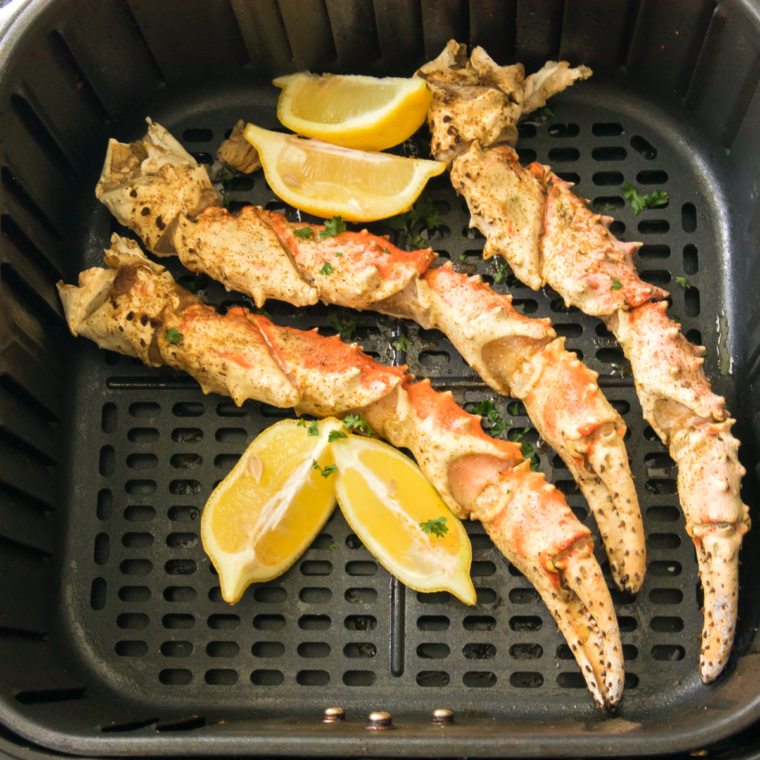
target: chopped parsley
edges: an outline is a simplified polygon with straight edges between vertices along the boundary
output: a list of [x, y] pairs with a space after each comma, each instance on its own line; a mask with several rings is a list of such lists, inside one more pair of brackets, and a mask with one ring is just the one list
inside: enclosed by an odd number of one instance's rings
[[325, 261], [322, 267], [319, 271], [319, 274], [326, 275], [331, 275], [334, 271], [334, 269], [330, 263]]
[[534, 449], [530, 443], [522, 438], [531, 431], [529, 427], [525, 427], [522, 432], [516, 433], [513, 438], [513, 442], [521, 444], [521, 454], [526, 460], [530, 462], [530, 469], [533, 471], [538, 471], [538, 461]]
[[494, 276], [494, 283], [500, 284], [506, 282], [508, 278], [511, 273], [511, 269], [508, 263], [505, 261], [503, 264], [497, 265], [496, 272]]
[[423, 532], [430, 535], [434, 535], [438, 537], [444, 537], [448, 531], [447, 521], [447, 517], [439, 517], [427, 521], [423, 523], [420, 523], [420, 527]]
[[547, 106], [545, 106], [541, 108], [541, 110], [542, 114], [547, 117], [552, 118], [553, 118], [554, 114], [551, 108]]
[[621, 282], [615, 277], [613, 277], [612, 281], [612, 285], [610, 286], [610, 290], [618, 290], [622, 288], [623, 287]]
[[708, 353], [707, 349], [705, 348], [703, 348], [701, 355], [702, 358], [707, 357]]
[[689, 288], [690, 286], [688, 282], [685, 277], [681, 277], [677, 276], [675, 278], [676, 283], [685, 289]]
[[334, 313], [330, 313], [327, 318], [331, 325], [343, 340], [351, 340], [355, 335], [357, 329], [361, 324], [360, 319], [349, 319], [344, 311], [342, 318], [340, 318]]
[[468, 239], [467, 235], [461, 234], [459, 237], [460, 240], [464, 241], [468, 240]]
[[336, 544], [333, 543], [328, 546], [328, 550], [330, 551], [334, 551], [336, 548]]
[[385, 224], [393, 230], [405, 233], [408, 244], [412, 247], [419, 249], [427, 247], [426, 241], [421, 238], [419, 233], [422, 229], [435, 230], [442, 224], [441, 216], [432, 199], [426, 197], [419, 200], [411, 210], [395, 217], [385, 220]]
[[183, 334], [175, 328], [170, 328], [166, 334], [166, 338], [169, 342], [173, 344], [177, 344], [181, 342], [183, 338]]
[[200, 274], [186, 281], [181, 281], [185, 279], [181, 277], [180, 283], [187, 291], [194, 293], [206, 287], [208, 283], [208, 279], [204, 274]]
[[256, 314], [259, 315], [263, 316], [269, 319], [273, 318], [272, 317], [272, 316], [265, 308], [261, 307], [256, 309]]
[[386, 254], [390, 255], [391, 253], [391, 251], [389, 249], [385, 248], [381, 248], [381, 251]]
[[366, 419], [362, 415], [358, 414], [356, 415], [347, 415], [343, 420], [343, 424], [347, 429], [362, 432], [370, 436], [375, 435], [375, 432]]
[[314, 231], [311, 227], [306, 227], [304, 228], [294, 229], [292, 233], [303, 239], [310, 237]]
[[343, 253], [341, 252], [336, 252], [335, 255], [337, 257], [342, 257], [343, 255]]
[[621, 190], [625, 198], [630, 202], [635, 214], [638, 214], [646, 208], [652, 208], [664, 205], [668, 203], [669, 199], [668, 193], [662, 190], [657, 190], [648, 195], [640, 195], [632, 183], [625, 183], [621, 186]]
[[224, 209], [229, 210], [230, 203], [231, 203], [233, 199], [230, 195], [226, 194], [222, 194], [222, 204]]
[[670, 316], [671, 320], [678, 324], [681, 324], [681, 317], [675, 314], [671, 314]]
[[325, 478], [329, 477], [333, 473], [337, 472], [337, 466], [333, 464], [334, 465], [328, 465], [324, 467], [320, 467], [316, 460], [312, 459], [312, 469], [316, 470]]
[[520, 416], [519, 402], [514, 402], [508, 406], [508, 411], [510, 415], [515, 416]]
[[308, 421], [302, 418], [298, 421], [297, 426], [302, 427], [308, 427], [308, 436], [319, 436], [319, 426], [317, 420]]
[[334, 216], [333, 218], [325, 223], [325, 229], [320, 231], [319, 234], [320, 240], [338, 235], [346, 230], [346, 226], [341, 216]]
[[616, 211], [616, 206], [607, 202], [606, 201], [602, 206], [601, 202], [596, 202], [594, 205], [594, 210], [598, 212], [605, 211]]
[[484, 418], [488, 421], [490, 434], [495, 437], [501, 434], [508, 425], [501, 417], [493, 401], [487, 400], [478, 402], [475, 408], [474, 413]]
[[466, 262], [468, 257], [467, 256], [466, 254], [461, 254], [459, 257], [459, 261], [462, 262]]
[[337, 440], [342, 439], [346, 439], [347, 435], [340, 431], [334, 430], [329, 432], [328, 438], [328, 442], [331, 443]]
[[404, 352], [408, 351], [411, 346], [413, 345], [411, 340], [405, 336], [403, 334], [397, 343], [393, 344], [394, 348], [399, 351]]

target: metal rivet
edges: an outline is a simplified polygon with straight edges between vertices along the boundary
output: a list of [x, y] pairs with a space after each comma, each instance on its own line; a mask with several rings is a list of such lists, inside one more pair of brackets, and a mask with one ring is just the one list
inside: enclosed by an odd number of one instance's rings
[[431, 722], [435, 725], [439, 725], [441, 726], [454, 724], [454, 715], [453, 710], [442, 708], [433, 711]]
[[387, 712], [378, 711], [370, 713], [366, 729], [371, 730], [389, 730], [394, 728], [391, 714]]
[[342, 721], [345, 719], [345, 713], [343, 708], [337, 707], [331, 707], [324, 710], [322, 721], [324, 723], [334, 723]]

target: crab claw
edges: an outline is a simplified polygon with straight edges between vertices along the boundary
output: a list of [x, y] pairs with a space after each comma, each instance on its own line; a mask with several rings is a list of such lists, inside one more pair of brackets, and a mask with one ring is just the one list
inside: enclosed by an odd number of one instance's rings
[[531, 472], [526, 462], [501, 474], [497, 481], [492, 480], [476, 499], [472, 513], [480, 519], [495, 544], [535, 587], [548, 607], [572, 651], [597, 705], [606, 709], [614, 708], [621, 698], [624, 680], [623, 655], [616, 615], [602, 572], [593, 554], [593, 544], [589, 530], [576, 519], [560, 492], [546, 482], [542, 474]]
[[733, 642], [737, 617], [738, 591], [738, 555], [744, 535], [750, 528], [749, 510], [740, 497], [740, 481], [745, 472], [737, 458], [738, 442], [730, 433], [733, 419], [717, 423], [692, 417], [684, 428], [672, 437], [671, 453], [679, 467], [679, 489], [686, 518], [686, 529], [695, 544], [700, 575], [704, 593], [704, 620], [700, 661], [700, 674], [706, 684], [718, 677], [727, 662]]
[[613, 578], [618, 587], [630, 594], [637, 594], [643, 584], [646, 567], [646, 551], [642, 518], [624, 444], [625, 424], [616, 410], [610, 405], [597, 384], [597, 375], [563, 347], [565, 338], [558, 338], [534, 353], [512, 378], [513, 393], [522, 399], [530, 416], [542, 436], [560, 455], [573, 475], [594, 514], [608, 557]]

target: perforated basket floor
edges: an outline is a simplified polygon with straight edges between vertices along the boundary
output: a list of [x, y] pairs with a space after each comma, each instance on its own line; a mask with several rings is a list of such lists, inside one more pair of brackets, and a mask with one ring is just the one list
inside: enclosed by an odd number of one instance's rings
[[[250, 402], [238, 409], [229, 399], [203, 395], [190, 378], [153, 370], [80, 340], [75, 343], [77, 429], [72, 443], [71, 508], [63, 586], [71, 590], [64, 614], [84, 668], [133, 704], [130, 714], [115, 715], [95, 730], [131, 736], [261, 717], [291, 716], [314, 722], [326, 706], [340, 706], [360, 725], [371, 709], [391, 709], [397, 722], [420, 721], [436, 707], [453, 708], [459, 720], [607, 720], [594, 707], [572, 655], [535, 591], [492, 545], [479, 524], [469, 524], [478, 606], [467, 607], [445, 593], [425, 594], [408, 591], [379, 566], [336, 512], [308, 551], [282, 578], [250, 588], [235, 607], [222, 602], [217, 578], [198, 538], [200, 516], [207, 497], [259, 431], [290, 413]], [[687, 336], [708, 346], [707, 370], [724, 393], [732, 390], [715, 327], [718, 316], [715, 262], [708, 253], [717, 244], [709, 195], [675, 135], [629, 99], [622, 113], [608, 100], [601, 108], [592, 89], [578, 89], [555, 102], [553, 118], [521, 127], [520, 158], [548, 163], [602, 209], [614, 207], [614, 232], [623, 240], [643, 240], [636, 262], [644, 279], [668, 289]], [[600, 384], [629, 427], [627, 443], [645, 521], [649, 562], [645, 587], [635, 602], [613, 590], [625, 651], [625, 695], [618, 719], [630, 723], [656, 719], [704, 692], [697, 671], [701, 618], [695, 557], [678, 504], [673, 463], [642, 416], [623, 354], [599, 321], [563, 307], [552, 291], [534, 292], [511, 279], [493, 287], [513, 294], [518, 311], [536, 317], [550, 316], [569, 347], [600, 373]], [[488, 390], [441, 334], [363, 312], [357, 336], [362, 347], [381, 362], [408, 363], [413, 373], [449, 390], [466, 409], [483, 399], [495, 399], [511, 439], [519, 432], [537, 447], [541, 471], [565, 493], [575, 513], [597, 534], [586, 504], [560, 460], [538, 441], [521, 405]], [[469, 230], [467, 209], [443, 175], [426, 189], [442, 213], [443, 226], [430, 236], [440, 259], [492, 283], [499, 263], [481, 261], [482, 236]], [[241, 104], [194, 115], [152, 114], [202, 160], [208, 161], [231, 124], [240, 116], [274, 128], [274, 92], [261, 92], [254, 110]], [[300, 310], [270, 301], [267, 308], [277, 322], [332, 333], [327, 314], [349, 315], [321, 305]], [[232, 205], [251, 203], [282, 210], [261, 173], [231, 182]], [[622, 198], [620, 184], [632, 181], [644, 191], [667, 190], [670, 204], [636, 216]], [[93, 208], [87, 263], [94, 265], [113, 224], [104, 207]], [[223, 309], [246, 300], [210, 282], [203, 294]], [[406, 356], [391, 347], [402, 332], [413, 342]], [[184, 274], [171, 260], [168, 266], [178, 278]]]

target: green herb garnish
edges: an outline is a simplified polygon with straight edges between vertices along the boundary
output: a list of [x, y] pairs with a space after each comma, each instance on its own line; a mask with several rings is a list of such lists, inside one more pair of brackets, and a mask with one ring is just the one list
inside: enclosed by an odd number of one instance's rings
[[541, 110], [542, 114], [548, 117], [553, 118], [554, 114], [551, 108], [547, 106], [545, 106], [541, 108]]
[[689, 288], [690, 286], [688, 282], [685, 277], [681, 277], [677, 276], [675, 278], [676, 283], [685, 289]]
[[336, 252], [335, 255], [337, 257], [342, 257], [343, 255], [343, 253], [341, 252]]
[[493, 401], [487, 400], [476, 403], [474, 413], [486, 419], [489, 424], [489, 431], [493, 437], [500, 435], [508, 425], [501, 417]]
[[183, 334], [175, 328], [170, 328], [166, 334], [166, 338], [169, 342], [173, 344], [177, 344], [181, 342], [183, 338]]
[[312, 462], [312, 469], [319, 471], [322, 477], [326, 478], [337, 471], [337, 465], [328, 465], [323, 468], [318, 465], [317, 461], [313, 459]]
[[408, 351], [411, 346], [413, 345], [411, 340], [405, 336], [403, 334], [397, 343], [393, 344], [394, 348], [399, 351], [404, 352]]
[[317, 420], [312, 420], [309, 424], [307, 432], [309, 436], [315, 437], [319, 435], [319, 425]]
[[361, 324], [360, 319], [348, 319], [344, 312], [342, 320], [334, 313], [330, 313], [327, 318], [331, 325], [343, 340], [351, 340], [354, 336], [356, 331]]
[[423, 532], [430, 535], [434, 535], [438, 537], [444, 537], [448, 531], [447, 521], [447, 517], [439, 517], [427, 521], [423, 523], [420, 523], [420, 527]]
[[671, 320], [679, 324], [681, 324], [681, 317], [675, 314], [671, 314], [670, 316]]
[[311, 227], [307, 227], [305, 228], [293, 229], [293, 234], [303, 239], [310, 237], [314, 231]]
[[511, 273], [511, 269], [508, 263], [504, 262], [503, 264], [497, 266], [497, 270], [494, 276], [494, 283], [500, 284], [506, 281]]
[[346, 230], [346, 226], [341, 216], [334, 216], [333, 218], [325, 223], [325, 229], [320, 231], [319, 234], [320, 239], [323, 239], [335, 236]]
[[259, 315], [263, 316], [269, 319], [272, 319], [272, 315], [264, 308], [262, 307], [256, 309], [256, 314]]
[[325, 261], [322, 267], [319, 271], [319, 274], [326, 275], [331, 275], [334, 271], [334, 269], [330, 263]]
[[622, 288], [623, 287], [621, 282], [615, 277], [613, 277], [612, 282], [612, 286], [611, 284], [610, 290], [618, 290]]
[[362, 432], [370, 436], [374, 436], [375, 432], [366, 419], [362, 415], [358, 414], [356, 415], [347, 415], [343, 420], [344, 427], [351, 430]]
[[346, 439], [347, 435], [340, 431], [334, 430], [329, 432], [328, 438], [328, 442], [331, 443], [337, 440], [342, 439]]
[[431, 230], [437, 229], [441, 223], [441, 216], [432, 199], [426, 197], [419, 200], [411, 210], [403, 214], [385, 220], [385, 224], [393, 230], [404, 232], [409, 245], [415, 248], [420, 249], [427, 247], [426, 242], [419, 235], [419, 231], [424, 228]]
[[630, 202], [635, 214], [638, 214], [646, 208], [652, 208], [664, 205], [668, 203], [669, 199], [668, 193], [662, 190], [657, 190], [648, 195], [640, 195], [632, 183], [625, 183], [621, 186], [621, 190], [625, 198]]

